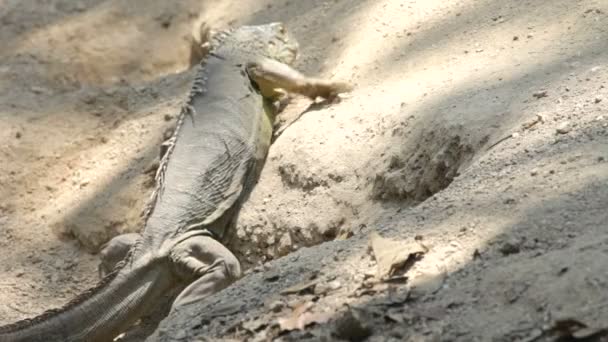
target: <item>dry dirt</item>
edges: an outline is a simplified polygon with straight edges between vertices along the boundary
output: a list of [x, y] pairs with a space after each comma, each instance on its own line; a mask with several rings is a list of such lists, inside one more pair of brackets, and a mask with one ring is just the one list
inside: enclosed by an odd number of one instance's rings
[[[349, 339], [432, 341], [509, 341], [539, 336], [561, 318], [573, 318], [596, 328], [607, 327], [608, 315], [608, 3], [604, 1], [391, 0], [277, 1], [62, 1], [0, 0], [0, 273], [0, 324], [31, 316], [62, 304], [97, 281], [97, 250], [110, 236], [140, 229], [140, 212], [148, 197], [160, 144], [171, 128], [194, 74], [188, 68], [191, 32], [202, 20], [216, 27], [283, 20], [302, 45], [298, 68], [305, 73], [351, 81], [357, 89], [337, 105], [310, 109], [288, 126], [310, 103], [299, 99], [281, 116], [282, 133], [271, 148], [261, 179], [241, 212], [229, 243], [249, 273], [229, 289], [166, 320], [152, 340], [189, 340], [202, 336], [243, 339]], [[409, 269], [407, 283], [361, 294], [361, 287], [378, 266], [368, 248], [369, 233], [375, 231], [386, 237], [408, 241], [419, 238], [430, 250]], [[282, 332], [276, 322], [301, 307], [303, 301], [310, 314], [327, 318], [300, 331]], [[314, 277], [315, 285], [295, 294], [280, 295], [280, 291]]]

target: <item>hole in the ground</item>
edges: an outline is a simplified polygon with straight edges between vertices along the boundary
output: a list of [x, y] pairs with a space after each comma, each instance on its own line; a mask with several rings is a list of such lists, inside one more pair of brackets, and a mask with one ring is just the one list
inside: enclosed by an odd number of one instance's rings
[[435, 130], [421, 134], [420, 142], [413, 147], [406, 148], [388, 157], [384, 168], [377, 172], [372, 182], [372, 197], [377, 200], [384, 201], [397, 201], [413, 205], [421, 202], [447, 187], [457, 175], [461, 166], [471, 160], [474, 150], [471, 144], [465, 141], [462, 136], [447, 129]]
[[[254, 206], [245, 209], [237, 227], [229, 230], [228, 246], [237, 256], [245, 269], [250, 268], [291, 253], [302, 247], [313, 246], [330, 240], [348, 238], [358, 231], [357, 225], [362, 219], [359, 212], [361, 203], [355, 204], [346, 200], [330, 202], [324, 202], [324, 198], [330, 198], [333, 191], [353, 191], [334, 187], [337, 183], [324, 173], [304, 164], [296, 164], [285, 161], [277, 166], [277, 173], [284, 187], [293, 191], [299, 191], [304, 201], [275, 199], [276, 187], [268, 194], [264, 205]], [[393, 151], [380, 158], [377, 164], [379, 168], [368, 172], [376, 177], [370, 178], [370, 194], [373, 200], [385, 202], [397, 202], [406, 206], [418, 204], [449, 186], [458, 174], [459, 170], [471, 161], [481, 142], [473, 140], [461, 127], [440, 127], [435, 126], [430, 129], [418, 128], [416, 136], [398, 148], [391, 148], [389, 143], [385, 149]], [[279, 208], [286, 203], [295, 204], [310, 203], [312, 207], [304, 209], [293, 207], [296, 219], [284, 218], [274, 214], [266, 214], [267, 207]], [[350, 170], [340, 175], [340, 179], [356, 179]], [[289, 215], [292, 209], [279, 209], [279, 212]], [[391, 144], [403, 142], [394, 139]], [[314, 215], [314, 208], [320, 209]]]

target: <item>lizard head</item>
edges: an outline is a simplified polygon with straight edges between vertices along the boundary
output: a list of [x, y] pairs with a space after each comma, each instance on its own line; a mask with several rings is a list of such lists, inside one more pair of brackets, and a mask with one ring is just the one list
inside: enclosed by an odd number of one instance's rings
[[296, 41], [287, 31], [282, 23], [277, 22], [262, 25], [242, 26], [224, 34], [220, 33], [218, 39], [222, 42], [221, 46], [230, 47], [234, 48], [236, 46], [241, 51], [255, 55], [259, 55], [277, 60], [286, 64], [291, 64], [295, 61], [298, 51], [298, 45]]

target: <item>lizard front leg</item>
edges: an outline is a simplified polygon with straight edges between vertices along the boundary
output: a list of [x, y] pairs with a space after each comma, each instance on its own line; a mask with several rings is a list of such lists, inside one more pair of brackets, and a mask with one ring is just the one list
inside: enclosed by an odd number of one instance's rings
[[341, 93], [347, 92], [352, 90], [352, 86], [347, 83], [308, 77], [302, 74], [288, 65], [272, 59], [265, 58], [248, 63], [246, 67], [249, 75], [259, 88], [263, 96], [272, 100], [281, 100], [285, 93], [295, 93], [303, 95], [313, 99], [320, 97], [331, 99]]
[[172, 306], [172, 310], [184, 305], [201, 300], [225, 288], [241, 276], [241, 270], [239, 261], [226, 247], [216, 240], [208, 236], [202, 235], [198, 235], [187, 239], [175, 246], [170, 253], [170, 258], [177, 274], [183, 279], [188, 282], [192, 281], [178, 296], [175, 300]]

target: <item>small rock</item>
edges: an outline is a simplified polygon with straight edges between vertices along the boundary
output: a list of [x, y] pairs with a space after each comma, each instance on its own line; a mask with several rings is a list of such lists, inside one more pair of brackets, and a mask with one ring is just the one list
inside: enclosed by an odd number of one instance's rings
[[545, 123], [547, 121], [546, 116], [546, 114], [542, 113], [540, 113], [536, 115], [538, 122], [543, 123]]
[[517, 201], [513, 198], [507, 198], [502, 202], [505, 204], [512, 205], [510, 204], [515, 204], [516, 202]]
[[268, 308], [272, 311], [276, 313], [282, 311], [285, 306], [285, 304], [281, 301], [277, 301], [279, 300], [271, 302], [268, 306]]
[[540, 90], [542, 91], [537, 91], [532, 94], [533, 96], [534, 97], [538, 99], [543, 98], [548, 96], [548, 91], [546, 90]]
[[601, 102], [602, 100], [602, 98], [600, 97], [595, 97], [594, 102], [595, 104], [596, 102], [596, 104]]
[[16, 132], [15, 134], [15, 138], [18, 139], [20, 139], [22, 137], [22, 133], [20, 132]]
[[174, 331], [172, 331], [172, 338], [178, 340], [187, 340], [189, 336], [188, 335], [187, 331], [184, 329], [177, 329]]
[[335, 280], [327, 283], [323, 283], [319, 284], [315, 287], [314, 292], [317, 295], [324, 295], [330, 292], [338, 289], [341, 287], [341, 283], [339, 281]]
[[96, 94], [90, 93], [88, 93], [84, 95], [82, 99], [83, 103], [90, 105], [95, 104], [97, 100], [97, 98]]
[[499, 249], [499, 250], [502, 254], [506, 256], [507, 255], [516, 254], [520, 252], [520, 248], [521, 242], [517, 240], [513, 239], [514, 240], [507, 241], [502, 244]]
[[570, 132], [571, 130], [570, 122], [566, 121], [558, 125], [558, 126], [556, 129], [556, 133], [559, 134], [566, 134]]
[[277, 251], [280, 255], [284, 255], [288, 253], [293, 249], [297, 249], [296, 248], [293, 244], [293, 242], [290, 234], [288, 233], [284, 233], [279, 240], [278, 243], [277, 247]]
[[273, 282], [278, 280], [279, 278], [280, 280], [280, 273], [277, 271], [279, 270], [273, 269], [275, 270], [270, 270], [265, 273], [263, 277], [265, 281], [269, 282]]
[[170, 114], [166, 114], [164, 115], [164, 119], [165, 121], [169, 121], [174, 117]]
[[155, 18], [160, 24], [162, 28], [166, 29], [170, 27], [174, 18], [174, 15], [170, 13], [164, 13], [156, 18]]
[[353, 309], [349, 308], [345, 314], [336, 321], [335, 330], [336, 337], [353, 342], [363, 341], [371, 335], [372, 331], [369, 325], [359, 312], [355, 312]]
[[506, 299], [510, 302], [508, 303], [514, 303], [518, 301], [528, 288], [529, 287], [527, 284], [523, 283], [517, 283], [511, 288], [506, 291], [505, 292]]
[[76, 265], [76, 264], [70, 261], [65, 262], [62, 266], [63, 271], [64, 270], [68, 270], [73, 269]]
[[519, 37], [517, 36], [513, 36], [513, 41], [518, 41], [519, 39]]
[[30, 89], [33, 93], [38, 94], [43, 94], [41, 93], [48, 94], [50, 91], [47, 89], [42, 87], [36, 86], [32, 86]]
[[56, 259], [54, 263], [55, 270], [56, 269], [64, 269], [67, 263], [60, 259]]
[[539, 169], [535, 168], [533, 169], [532, 169], [530, 173], [532, 175], [530, 176], [534, 176], [538, 175], [538, 170]]
[[410, 284], [410, 290], [408, 295], [413, 299], [421, 298], [425, 296], [432, 295], [436, 293], [443, 288], [446, 281], [447, 276], [445, 273], [441, 273], [437, 274], [433, 272], [434, 273], [423, 273], [417, 274]]

